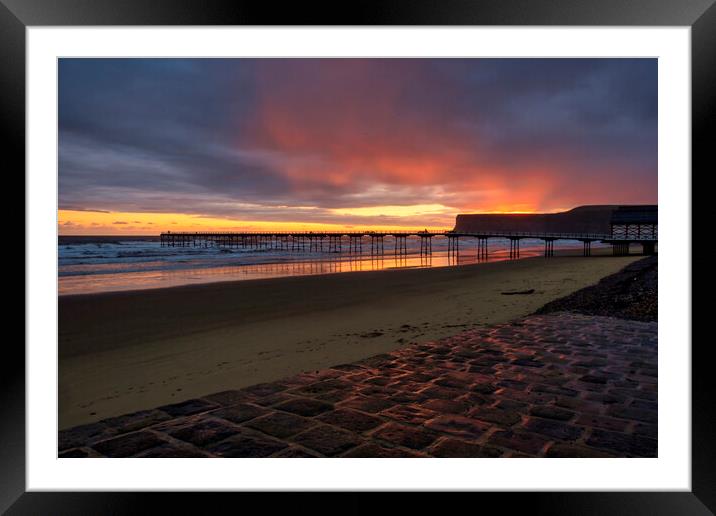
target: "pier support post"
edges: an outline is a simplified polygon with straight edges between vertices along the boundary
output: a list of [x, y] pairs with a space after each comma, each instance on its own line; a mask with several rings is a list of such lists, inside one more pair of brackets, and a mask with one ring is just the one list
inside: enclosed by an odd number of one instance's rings
[[487, 260], [488, 256], [488, 251], [487, 244], [488, 240], [487, 237], [477, 236], [477, 257], [478, 261], [481, 260]]
[[520, 239], [518, 238], [510, 238], [510, 251], [509, 255], [510, 259], [514, 259], [519, 258], [519, 247]]
[[618, 242], [619, 243], [614, 243], [612, 244], [613, 250], [613, 254], [617, 256], [622, 256], [629, 255], [629, 244], [627, 241], [626, 243]]
[[431, 254], [431, 236], [420, 235], [420, 252], [421, 256], [425, 255], [426, 256]]
[[584, 241], [583, 244], [583, 256], [587, 257], [592, 255], [591, 254], [591, 241]]

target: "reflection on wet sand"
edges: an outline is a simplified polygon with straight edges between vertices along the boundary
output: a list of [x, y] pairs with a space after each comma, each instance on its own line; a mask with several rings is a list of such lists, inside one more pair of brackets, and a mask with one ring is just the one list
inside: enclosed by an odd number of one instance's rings
[[[59, 294], [63, 295], [112, 291], [135, 290], [168, 287], [188, 284], [294, 276], [329, 274], [351, 272], [424, 267], [442, 267], [472, 264], [487, 261], [501, 261], [510, 259], [509, 253], [503, 250], [497, 249], [489, 254], [489, 258], [481, 254], [475, 248], [463, 248], [453, 252], [445, 252], [398, 254], [388, 251], [376, 254], [345, 253], [295, 261], [272, 263], [258, 263], [227, 266], [122, 272], [103, 274], [65, 276], [59, 277]], [[535, 246], [523, 249], [521, 258], [541, 255], [541, 249]]]

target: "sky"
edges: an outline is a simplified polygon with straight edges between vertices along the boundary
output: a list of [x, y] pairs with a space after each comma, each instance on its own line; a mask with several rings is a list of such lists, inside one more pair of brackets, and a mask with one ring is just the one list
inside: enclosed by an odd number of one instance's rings
[[59, 59], [59, 234], [156, 234], [162, 231], [383, 228], [452, 228], [457, 213], [498, 212], [554, 212], [586, 204], [653, 204], [657, 202], [657, 59], [452, 59]]

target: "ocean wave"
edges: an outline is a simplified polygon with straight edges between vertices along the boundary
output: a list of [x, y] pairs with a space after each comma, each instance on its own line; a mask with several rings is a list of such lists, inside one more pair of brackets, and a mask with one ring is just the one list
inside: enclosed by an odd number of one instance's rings
[[[299, 252], [266, 248], [174, 247], [162, 247], [158, 240], [140, 239], [112, 239], [107, 237], [94, 241], [88, 238], [79, 242], [69, 241], [58, 245], [58, 257], [59, 275], [64, 276], [75, 275], [116, 274], [128, 272], [159, 271], [171, 271], [194, 268], [198, 269], [296, 263], [310, 261], [329, 262], [356, 260], [355, 256], [349, 255], [347, 245], [344, 241], [344, 253], [312, 252], [306, 250]], [[506, 251], [509, 245], [507, 240], [501, 242], [496, 239], [489, 242], [490, 255], [498, 256]], [[447, 253], [447, 240], [436, 239], [433, 245], [433, 254]], [[467, 256], [475, 250], [475, 244], [468, 239], [460, 242], [461, 253]], [[525, 239], [522, 244], [522, 249], [541, 249], [542, 241]], [[419, 240], [408, 241], [408, 257], [419, 255]], [[393, 254], [392, 243], [388, 239], [385, 243], [384, 257], [388, 260]], [[370, 259], [369, 246], [364, 245], [361, 260]], [[565, 242], [555, 247], [566, 248], [575, 243]]]

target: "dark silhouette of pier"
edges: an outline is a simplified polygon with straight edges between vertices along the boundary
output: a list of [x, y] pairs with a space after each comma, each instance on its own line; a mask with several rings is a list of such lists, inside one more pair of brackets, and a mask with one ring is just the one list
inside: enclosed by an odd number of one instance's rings
[[433, 238], [448, 239], [448, 255], [456, 255], [460, 249], [460, 239], [476, 240], [478, 259], [487, 259], [489, 239], [505, 239], [509, 241], [509, 258], [519, 258], [521, 240], [535, 239], [544, 241], [544, 257], [554, 257], [554, 241], [566, 240], [583, 242], [583, 256], [590, 256], [592, 242], [611, 243], [614, 255], [628, 255], [632, 244], [641, 245], [643, 254], [654, 254], [658, 239], [656, 206], [584, 206], [563, 213], [526, 215], [520, 214], [492, 214], [458, 215], [455, 229], [433, 231], [423, 230], [377, 231], [370, 230], [338, 231], [271, 231], [249, 232], [172, 232], [160, 233], [161, 246], [182, 247], [208, 247], [264, 249], [305, 252], [347, 253], [353, 255], [362, 255], [364, 247], [373, 256], [384, 256], [386, 239], [392, 242], [392, 252], [397, 256], [407, 254], [407, 238], [419, 238], [419, 255], [431, 255]]

